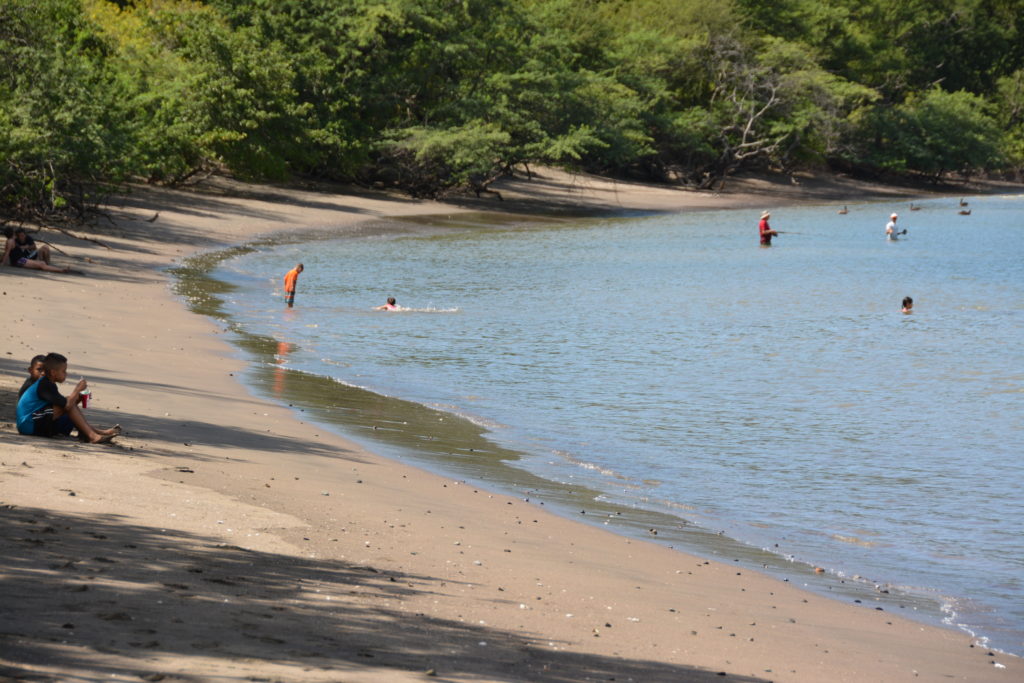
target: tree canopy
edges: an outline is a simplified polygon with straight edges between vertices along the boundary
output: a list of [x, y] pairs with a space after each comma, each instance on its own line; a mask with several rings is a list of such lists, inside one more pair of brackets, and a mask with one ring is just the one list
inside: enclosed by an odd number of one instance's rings
[[127, 179], [179, 184], [200, 172], [219, 169], [253, 180], [301, 176], [382, 184], [433, 197], [455, 187], [482, 187], [499, 174], [531, 164], [553, 164], [613, 174], [707, 185], [741, 169], [831, 165], [871, 173], [910, 173], [936, 178], [951, 172], [1018, 171], [1024, 166], [1024, 0], [650, 0], [5, 0], [0, 10], [0, 176], [0, 206], [10, 216], [84, 210], [91, 193]]

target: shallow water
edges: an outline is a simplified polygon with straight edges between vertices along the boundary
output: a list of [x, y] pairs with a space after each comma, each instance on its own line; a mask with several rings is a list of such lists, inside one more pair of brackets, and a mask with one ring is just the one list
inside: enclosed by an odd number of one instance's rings
[[[215, 257], [219, 308], [257, 360], [249, 380], [270, 396], [311, 406], [318, 418], [391, 454], [412, 454], [439, 469], [560, 504], [563, 512], [594, 514], [698, 552], [740, 557], [748, 564], [826, 567], [829, 579], [800, 576], [814, 587], [891, 601], [925, 611], [944, 603], [946, 617], [1011, 652], [1024, 652], [1024, 501], [1021, 497], [1024, 383], [1024, 196], [971, 198], [972, 216], [958, 216], [955, 198], [921, 201], [922, 211], [902, 211], [903, 241], [886, 243], [882, 231], [892, 204], [851, 205], [847, 216], [821, 206], [774, 210], [773, 227], [786, 231], [769, 250], [757, 247], [757, 212], [709, 212], [609, 219], [531, 221], [478, 219], [383, 225], [360, 236], [260, 243]], [[305, 264], [294, 309], [286, 310], [280, 297], [280, 276], [300, 259]], [[373, 312], [390, 295], [412, 311]], [[914, 296], [914, 314], [900, 314], [900, 299]]]

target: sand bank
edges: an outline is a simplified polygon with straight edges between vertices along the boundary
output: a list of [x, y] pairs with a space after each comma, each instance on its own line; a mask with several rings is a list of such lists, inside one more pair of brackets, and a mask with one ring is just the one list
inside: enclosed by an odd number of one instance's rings
[[990, 652], [960, 632], [921, 625], [892, 613], [822, 598], [730, 564], [710, 562], [548, 514], [536, 505], [386, 460], [297, 417], [287, 408], [254, 398], [234, 379], [242, 364], [215, 322], [191, 314], [171, 295], [163, 268], [185, 256], [273, 232], [358, 224], [377, 217], [474, 211], [681, 210], [689, 208], [771, 208], [802, 201], [905, 200], [905, 193], [882, 187], [812, 179], [736, 181], [718, 195], [545, 173], [540, 179], [502, 181], [502, 198], [432, 203], [373, 193], [336, 194], [217, 181], [198, 193], [140, 188], [115, 203], [97, 235], [109, 248], [46, 231], [40, 236], [64, 251], [54, 259], [87, 271], [82, 277], [0, 269], [6, 353], [0, 357], [0, 409], [9, 416], [28, 358], [54, 349], [70, 357], [71, 378], [88, 377], [95, 393], [88, 414], [96, 424], [124, 424], [126, 432], [113, 447], [18, 436], [9, 422], [0, 429], [0, 539], [3, 555], [0, 612], [0, 677], [35, 680], [265, 680], [316, 681], [487, 680], [784, 681], [1017, 680], [1020, 660]]

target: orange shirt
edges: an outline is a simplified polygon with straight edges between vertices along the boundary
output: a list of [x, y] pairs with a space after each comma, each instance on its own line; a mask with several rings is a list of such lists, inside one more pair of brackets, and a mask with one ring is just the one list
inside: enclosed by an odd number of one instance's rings
[[294, 292], [299, 273], [298, 268], [292, 268], [284, 277], [284, 290], [287, 292]]

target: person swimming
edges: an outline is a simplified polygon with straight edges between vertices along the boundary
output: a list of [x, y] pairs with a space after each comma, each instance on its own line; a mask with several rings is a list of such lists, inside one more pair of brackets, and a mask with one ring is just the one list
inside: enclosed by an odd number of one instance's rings
[[400, 310], [400, 307], [398, 306], [394, 297], [388, 297], [385, 304], [377, 307], [373, 310], [386, 310], [391, 311], [396, 310]]
[[911, 314], [913, 307], [913, 299], [909, 296], [905, 296], [902, 301], [902, 314]]

